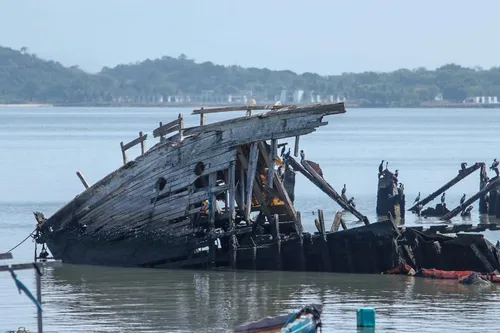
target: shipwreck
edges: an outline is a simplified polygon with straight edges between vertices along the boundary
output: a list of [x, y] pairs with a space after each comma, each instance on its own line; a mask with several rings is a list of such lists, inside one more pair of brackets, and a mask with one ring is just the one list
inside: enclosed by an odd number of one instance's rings
[[[300, 137], [314, 132], [317, 128], [328, 124], [323, 118], [347, 112], [343, 103], [303, 106], [250, 106], [194, 110], [193, 114], [201, 117], [199, 126], [185, 128], [183, 115], [166, 124], [161, 123], [152, 133], [160, 141], [146, 150], [147, 135], [140, 132], [137, 138], [128, 143], [120, 143], [123, 160], [122, 166], [90, 187], [81, 173], [76, 172], [86, 189], [47, 219], [41, 212], [34, 212], [37, 222], [36, 243], [42, 245], [41, 259], [48, 259], [47, 246], [54, 258], [70, 264], [81, 264], [167, 268], [208, 268], [257, 269], [371, 273], [380, 273], [409, 264], [413, 269], [430, 268], [456, 270], [475, 270], [490, 274], [500, 269], [498, 249], [480, 235], [445, 236], [457, 231], [451, 227], [422, 229], [398, 226], [396, 220], [404, 218], [405, 196], [390, 170], [380, 170], [377, 212], [385, 217], [384, 221], [371, 223], [345, 195], [344, 191], [340, 194], [324, 179], [320, 166], [308, 160], [299, 146]], [[317, 233], [304, 232], [300, 213], [295, 207], [295, 176], [303, 175], [331, 198], [340, 208], [330, 229], [326, 227], [322, 210], [318, 211], [316, 223]], [[247, 111], [245, 116], [208, 124], [205, 118], [212, 112]], [[350, 213], [362, 222], [360, 227], [347, 229], [342, 216]], [[136, 145], [141, 145], [141, 155], [129, 162], [126, 151]], [[293, 150], [280, 141], [294, 138]], [[477, 231], [476, 227], [468, 226], [468, 231]], [[258, 109], [266, 112], [251, 114]]]

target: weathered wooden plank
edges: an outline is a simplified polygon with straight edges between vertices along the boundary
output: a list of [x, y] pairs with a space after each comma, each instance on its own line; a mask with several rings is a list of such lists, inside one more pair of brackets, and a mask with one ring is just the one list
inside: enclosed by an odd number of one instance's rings
[[140, 133], [139, 131], [139, 137], [122, 146], [122, 150], [126, 150], [125, 151], [131, 148], [140, 143], [141, 143], [147, 139], [147, 134], [143, 134], [142, 130]]
[[498, 187], [496, 186], [500, 186], [500, 178], [499, 178], [494, 181], [489, 183], [482, 189], [463, 203], [451, 211], [447, 214], [441, 217], [440, 220], [448, 220], [460, 213], [462, 210], [466, 209], [469, 205], [477, 200], [482, 196], [483, 196], [492, 189]]
[[297, 157], [299, 156], [299, 144], [300, 136], [296, 136], [295, 138], [294, 151], [294, 156]]
[[272, 220], [270, 221], [274, 245], [275, 251], [275, 257], [277, 270], [281, 270], [282, 268], [281, 246], [281, 240], [279, 224], [279, 216], [278, 214], [274, 214]]
[[78, 177], [84, 186], [86, 190], [87, 188], [88, 190], [89, 186], [82, 173], [78, 171], [76, 173]]
[[229, 179], [229, 196], [228, 194], [229, 200], [229, 230], [231, 231], [234, 227], [235, 217], [236, 219], [235, 212], [236, 189], [235, 187], [236, 167], [236, 163], [235, 161], [231, 161], [229, 165], [228, 175]]
[[312, 169], [306, 161], [301, 161], [302, 165], [295, 161], [292, 157], [288, 157], [287, 162], [297, 171], [301, 172], [305, 176], [319, 188], [336, 202], [344, 209], [348, 211], [362, 221], [367, 225], [370, 223], [367, 217], [363, 215], [353, 207], [348, 204], [341, 197], [327, 182]]
[[234, 106], [218, 108], [211, 108], [207, 109], [203, 108], [195, 110], [194, 109], [192, 113], [193, 115], [198, 114], [205, 114], [225, 112], [239, 111], [256, 110], [276, 110], [282, 108], [287, 108], [294, 107], [291, 105], [285, 105], [281, 106], [271, 105], [262, 105], [260, 106]]
[[127, 159], [126, 148], [125, 150], [123, 141], [121, 142], [120, 143], [121, 150], [122, 154], [122, 158], [124, 166], [126, 163], [127, 165]]
[[253, 126], [267, 123], [276, 122], [281, 123], [282, 120], [291, 120], [294, 118], [301, 118], [303, 119], [312, 116], [319, 116], [320, 118], [324, 116], [329, 115], [345, 113], [345, 109], [343, 103], [336, 103], [338, 104], [322, 105], [317, 105], [302, 107], [291, 109], [280, 109], [279, 111], [275, 111], [254, 115], [250, 117], [241, 117], [201, 126], [186, 128], [185, 133], [186, 136], [209, 131], [224, 131], [230, 129], [236, 130], [239, 127]]
[[275, 139], [271, 139], [271, 143], [269, 157], [268, 172], [267, 181], [267, 185], [269, 189], [273, 188], [275, 169], [274, 170], [275, 165], [275, 161], [277, 156], [277, 140]]
[[247, 192], [246, 202], [246, 206], [245, 217], [247, 221], [250, 221], [250, 214], [251, 210], [253, 189], [255, 177], [257, 166], [259, 150], [257, 141], [251, 144], [248, 162], [247, 181], [247, 187], [246, 194]]
[[408, 211], [416, 211], [417, 207], [420, 205], [424, 206], [438, 196], [471, 174], [475, 171], [481, 168], [484, 163], [476, 163], [470, 167], [460, 171], [457, 176], [445, 184], [437, 190], [418, 202], [413, 205]]
[[0, 253], [0, 260], [4, 260], [11, 259], [13, 258], [12, 253], [8, 252], [6, 253]]
[[[116, 195], [108, 196], [106, 201], [110, 202], [119, 195], [125, 195], [128, 197], [140, 196], [136, 192], [140, 191], [145, 192], [154, 193], [154, 187], [158, 177], [163, 176], [167, 179], [167, 185], [161, 193], [166, 193], [180, 189], [190, 185], [198, 178], [193, 172], [195, 164], [194, 162], [190, 165], [188, 165], [184, 168], [178, 168], [169, 174], [165, 168], [162, 175], [162, 168], [158, 169], [158, 173], [152, 173], [152, 175], [146, 179], [137, 179], [130, 183], [130, 185], [123, 187], [116, 192]], [[236, 150], [231, 152], [225, 152], [220, 155], [216, 155], [212, 152], [213, 156], [206, 160], [208, 166], [202, 174], [202, 176], [212, 172], [224, 169], [229, 162], [235, 159]], [[78, 213], [79, 216], [97, 208], [97, 206], [95, 205], [86, 210], [81, 209]], [[98, 206], [102, 206], [105, 202], [100, 201]], [[208, 151], [207, 156], [211, 154]], [[107, 208], [107, 206], [103, 206], [102, 208]], [[137, 200], [132, 198], [130, 199]]]
[[[209, 198], [209, 217], [211, 229], [214, 227], [215, 220], [216, 204], [216, 196], [210, 193]], [[215, 188], [216, 184], [217, 174], [214, 172], [209, 175], [209, 189], [212, 190]]]
[[0, 271], [8, 271], [11, 269], [15, 271], [15, 270], [19, 270], [34, 269], [34, 265], [38, 266], [39, 268], [50, 267], [61, 267], [62, 265], [62, 261], [58, 260], [53, 261], [42, 262], [32, 263], [17, 264], [5, 265], [1, 265], [0, 267]]
[[179, 129], [179, 120], [178, 118], [168, 123], [164, 124], [163, 125], [160, 121], [160, 126], [157, 128], [153, 130], [153, 135], [155, 138], [158, 137], [162, 137]]
[[178, 117], [179, 127], [179, 141], [183, 141], [184, 138], [183, 134], [184, 128], [184, 121], [182, 113], [181, 115], [180, 113]]

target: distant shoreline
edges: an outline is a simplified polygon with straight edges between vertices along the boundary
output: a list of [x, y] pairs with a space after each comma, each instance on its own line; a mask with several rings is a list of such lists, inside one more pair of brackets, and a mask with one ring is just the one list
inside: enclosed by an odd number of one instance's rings
[[52, 104], [42, 104], [28, 103], [25, 103], [21, 104], [0, 104], [0, 107], [54, 107], [54, 105]]
[[[0, 104], [0, 107], [16, 108], [17, 107], [86, 107], [119, 108], [123, 107], [132, 108], [181, 108], [185, 107], [196, 108], [206, 107], [204, 108], [219, 107], [243, 106], [246, 104], [230, 103], [181, 103], [175, 104], [171, 103], [167, 104], [126, 103], [120, 104], [81, 103], [67, 103], [55, 104], [33, 103], [24, 103], [20, 104], [10, 103]], [[403, 106], [393, 105], [389, 106], [373, 105], [363, 105], [346, 103], [345, 106], [348, 109], [356, 108], [377, 109], [392, 109], [394, 108], [409, 109], [445, 108], [455, 108], [482, 109], [486, 108], [491, 109], [500, 109], [500, 104], [484, 104], [462, 103], [423, 103], [418, 106]], [[269, 102], [257, 103], [261, 105], [273, 105], [275, 102]]]

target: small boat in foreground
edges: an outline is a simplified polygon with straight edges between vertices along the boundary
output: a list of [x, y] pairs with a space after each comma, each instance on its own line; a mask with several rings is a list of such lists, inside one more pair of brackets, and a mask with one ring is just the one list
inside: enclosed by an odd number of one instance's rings
[[229, 333], [286, 333], [315, 333], [321, 326], [321, 321], [322, 305], [318, 304], [312, 304], [303, 307], [299, 310], [293, 313], [274, 317], [267, 317], [257, 321], [243, 324], [228, 332]]

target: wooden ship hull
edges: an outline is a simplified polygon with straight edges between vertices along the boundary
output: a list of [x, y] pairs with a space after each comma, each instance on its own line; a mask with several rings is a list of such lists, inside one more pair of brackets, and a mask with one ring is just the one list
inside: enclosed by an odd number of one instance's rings
[[[194, 110], [200, 117], [200, 126], [184, 128], [182, 114], [177, 120], [161, 125], [152, 132], [161, 141], [146, 151], [146, 136], [140, 132], [138, 138], [121, 146], [124, 165], [89, 188], [82, 174], [77, 173], [86, 189], [49, 218], [35, 211], [37, 223], [36, 242], [48, 247], [54, 258], [73, 264], [170, 268], [201, 268], [224, 267], [236, 269], [284, 270], [365, 273], [393, 272], [407, 264], [415, 270], [433, 268], [445, 270], [476, 270], [482, 273], [492, 273], [500, 269], [500, 251], [480, 235], [453, 237], [443, 236], [445, 232], [454, 233], [456, 229], [423, 231], [418, 228], [399, 228], [394, 220], [404, 217], [404, 192], [397, 188], [390, 171], [379, 182], [379, 200], [376, 205], [380, 215], [389, 215], [386, 221], [372, 223], [349, 202], [345, 193], [339, 194], [324, 178], [319, 164], [307, 160], [299, 147], [300, 136], [306, 135], [327, 124], [323, 117], [346, 112], [343, 103], [302, 107], [288, 106], [257, 106]], [[303, 232], [300, 213], [294, 207], [296, 172], [302, 174], [342, 208], [336, 213], [331, 228], [327, 229], [322, 211], [318, 210], [315, 233]], [[205, 122], [206, 114], [247, 109], [247, 116], [209, 124]], [[347, 211], [365, 224], [348, 230], [342, 216]], [[126, 151], [140, 143], [142, 154], [134, 160], [128, 162]], [[285, 153], [286, 144], [278, 140], [295, 138], [294, 150]], [[271, 111], [252, 115], [252, 110], [267, 109]]]
[[[160, 137], [160, 142], [146, 152], [145, 145], [146, 135], [141, 134], [138, 138], [127, 144], [121, 143], [124, 165], [87, 189], [48, 219], [36, 212], [39, 229], [37, 241], [47, 245], [54, 258], [70, 263], [154, 267], [216, 265], [218, 260], [227, 261], [232, 248], [258, 241], [258, 237], [249, 237], [259, 225], [261, 235], [270, 235], [273, 222], [281, 225], [281, 232], [287, 235], [298, 234], [297, 230], [301, 229], [292, 201], [294, 184], [286, 181], [290, 176], [282, 178], [275, 169], [281, 160], [277, 156], [278, 140], [308, 134], [328, 123], [323, 121], [324, 116], [345, 112], [344, 105], [340, 103], [305, 107], [268, 107], [271, 111], [251, 116], [251, 111], [261, 107], [246, 107], [248, 116], [205, 125], [206, 114], [226, 109], [212, 109], [195, 111], [201, 118], [200, 126], [184, 129], [182, 116], [168, 124], [161, 124], [153, 133], [155, 137]], [[127, 161], [126, 149], [141, 143], [142, 155], [132, 161]], [[259, 216], [251, 217], [256, 211]]]

